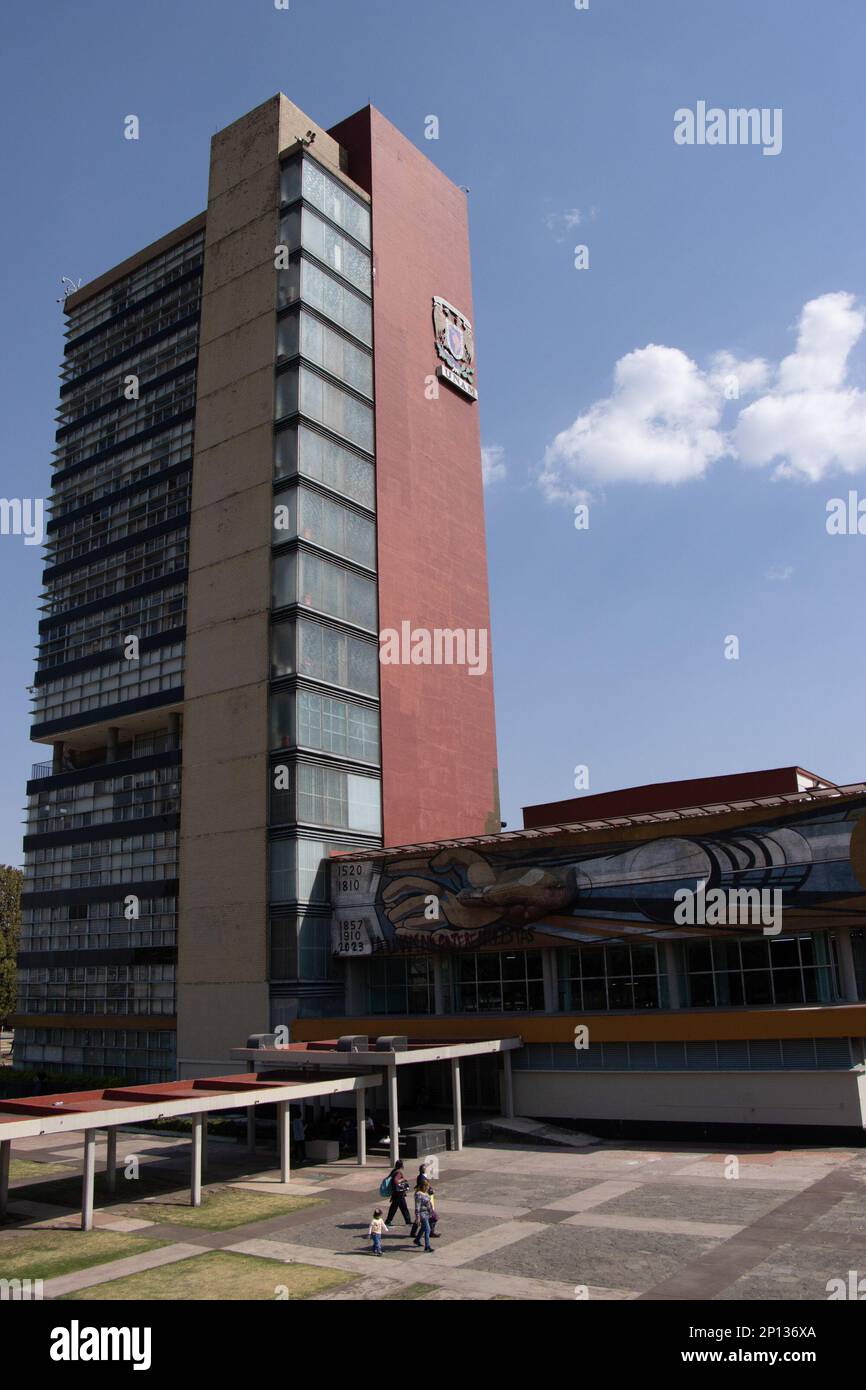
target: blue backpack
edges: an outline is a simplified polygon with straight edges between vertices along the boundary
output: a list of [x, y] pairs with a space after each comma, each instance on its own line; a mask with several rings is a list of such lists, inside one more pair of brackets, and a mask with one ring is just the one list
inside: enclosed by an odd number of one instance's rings
[[378, 1189], [380, 1197], [387, 1198], [391, 1196], [392, 1190], [392, 1177], [390, 1173], [381, 1182]]

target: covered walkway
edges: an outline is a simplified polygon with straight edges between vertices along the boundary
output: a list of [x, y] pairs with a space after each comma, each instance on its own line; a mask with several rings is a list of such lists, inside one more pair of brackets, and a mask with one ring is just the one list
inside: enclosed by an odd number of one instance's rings
[[106, 1130], [108, 1138], [106, 1170], [108, 1192], [116, 1191], [117, 1129], [185, 1115], [192, 1118], [190, 1205], [201, 1206], [202, 1173], [206, 1164], [207, 1115], [211, 1112], [247, 1109], [248, 1132], [254, 1136], [254, 1118], [258, 1105], [276, 1105], [282, 1183], [290, 1179], [290, 1104], [341, 1093], [355, 1093], [358, 1130], [358, 1164], [365, 1164], [364, 1092], [383, 1083], [382, 1073], [307, 1076], [296, 1079], [269, 1079], [252, 1070], [243, 1074], [0, 1100], [0, 1221], [7, 1215], [12, 1141], [36, 1136], [82, 1132], [83, 1138], [82, 1229], [92, 1230], [93, 1220], [97, 1130]]
[[[452, 1084], [453, 1122], [456, 1150], [463, 1149], [463, 1140], [461, 1059], [493, 1054], [501, 1056], [503, 1069], [504, 1114], [510, 1118], [514, 1116], [511, 1052], [523, 1046], [520, 1036], [471, 1040], [451, 1038], [415, 1039], [403, 1036], [385, 1035], [375, 1038], [353, 1034], [336, 1039], [279, 1044], [274, 1033], [249, 1040], [248, 1047], [233, 1049], [234, 1056], [245, 1060], [263, 1074], [268, 1069], [303, 1074], [309, 1077], [338, 1069], [355, 1071], [360, 1077], [385, 1068], [387, 1083], [390, 1159], [393, 1165], [399, 1156], [399, 1115], [397, 1082], [398, 1068], [440, 1061], [450, 1064]], [[382, 1084], [380, 1076], [374, 1084]]]

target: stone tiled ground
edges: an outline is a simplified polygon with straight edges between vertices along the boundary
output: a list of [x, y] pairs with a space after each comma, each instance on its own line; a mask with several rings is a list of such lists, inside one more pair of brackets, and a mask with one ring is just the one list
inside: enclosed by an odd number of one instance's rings
[[[197, 1282], [196, 1260], [215, 1250], [239, 1252], [273, 1264], [276, 1285], [287, 1262], [356, 1277], [312, 1296], [333, 1299], [412, 1299], [420, 1287], [433, 1299], [574, 1300], [576, 1285], [588, 1286], [590, 1300], [826, 1300], [828, 1281], [866, 1270], [866, 1149], [794, 1150], [616, 1142], [579, 1150], [518, 1144], [482, 1145], [442, 1156], [436, 1190], [443, 1234], [431, 1258], [414, 1248], [399, 1217], [380, 1260], [370, 1255], [365, 1234], [385, 1164], [377, 1159], [365, 1170], [346, 1160], [331, 1166], [303, 1167], [284, 1188], [264, 1150], [252, 1161], [238, 1145], [210, 1142], [209, 1180], [269, 1195], [271, 1216], [226, 1230], [174, 1226], [122, 1216], [131, 1194], [121, 1179], [114, 1204], [101, 1198], [95, 1224], [125, 1241], [134, 1233], [166, 1244], [111, 1264], [98, 1264], [46, 1280], [45, 1296], [64, 1297], [151, 1269], [150, 1284], [179, 1290]], [[118, 1146], [185, 1185], [189, 1153], [188, 1142], [130, 1134]], [[53, 1230], [62, 1240], [76, 1213], [39, 1201], [29, 1168], [27, 1202], [10, 1193], [12, 1224], [5, 1230]], [[73, 1162], [81, 1152], [68, 1138], [61, 1144], [35, 1139], [15, 1147], [15, 1157], [44, 1165]], [[322, 1204], [300, 1211], [280, 1210], [281, 1197], [315, 1195]], [[726, 1177], [732, 1152], [740, 1160], [737, 1178]]]
[[543, 1278], [596, 1287], [609, 1286], [615, 1276], [617, 1287], [643, 1292], [678, 1270], [684, 1262], [694, 1260], [713, 1247], [714, 1242], [684, 1236], [642, 1232], [637, 1234], [627, 1230], [596, 1230], [560, 1224], [471, 1262], [468, 1267], [519, 1275], [526, 1278]]

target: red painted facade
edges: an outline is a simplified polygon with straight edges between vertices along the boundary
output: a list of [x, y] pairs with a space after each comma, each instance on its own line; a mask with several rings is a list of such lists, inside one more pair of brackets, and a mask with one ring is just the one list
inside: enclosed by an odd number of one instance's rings
[[829, 787], [835, 785], [815, 774], [794, 766], [783, 768], [653, 784], [525, 807], [523, 811], [524, 829], [586, 821], [599, 817], [656, 813], [722, 802], [796, 793], [799, 789], [799, 777]]
[[438, 365], [432, 315], [433, 295], [442, 296], [473, 320], [466, 196], [376, 110], [368, 107], [330, 130], [349, 155], [347, 173], [372, 195], [379, 611], [379, 630], [396, 629], [407, 619], [414, 628], [487, 631], [487, 669], [485, 675], [470, 675], [466, 667], [439, 665], [380, 665], [384, 840], [385, 846], [499, 830], [494, 702], [478, 405], [445, 382], [438, 382], [438, 399], [428, 399], [429, 383]]

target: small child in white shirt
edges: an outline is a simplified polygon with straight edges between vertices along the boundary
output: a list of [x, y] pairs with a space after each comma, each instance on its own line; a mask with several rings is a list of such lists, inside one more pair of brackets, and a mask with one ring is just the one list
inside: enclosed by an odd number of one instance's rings
[[368, 1232], [372, 1242], [373, 1253], [378, 1256], [383, 1255], [382, 1244], [382, 1237], [389, 1229], [382, 1217], [382, 1209], [377, 1207], [373, 1213], [373, 1217]]

